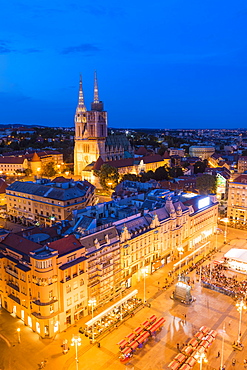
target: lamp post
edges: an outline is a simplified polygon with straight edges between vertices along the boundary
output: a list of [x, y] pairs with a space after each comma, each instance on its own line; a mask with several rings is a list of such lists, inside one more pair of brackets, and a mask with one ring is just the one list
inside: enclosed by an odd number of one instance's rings
[[230, 220], [226, 217], [219, 220], [225, 223], [224, 236], [224, 244], [226, 244], [227, 234], [227, 224], [229, 221]]
[[[94, 308], [96, 305], [96, 300], [95, 298], [91, 298], [88, 302], [88, 305], [91, 306], [92, 312], [92, 320], [94, 316]], [[92, 326], [92, 343], [94, 343], [94, 323]]]
[[240, 301], [236, 303], [237, 311], [240, 313], [239, 322], [238, 334], [237, 345], [238, 347], [241, 343], [241, 329], [242, 317], [242, 313], [243, 309], [246, 309], [247, 307], [246, 307], [244, 302], [242, 298]]
[[143, 299], [145, 305], [146, 302], [146, 275], [148, 271], [148, 267], [145, 267], [141, 269], [141, 271], [144, 277], [144, 290]]
[[224, 356], [223, 358], [224, 354], [224, 348], [225, 332], [225, 324], [224, 322], [222, 333], [222, 342], [221, 355], [221, 359], [220, 370], [224, 369], [223, 368], [223, 364]]
[[21, 343], [20, 328], [18, 326], [17, 331], [18, 339], [18, 343]]
[[200, 370], [202, 370], [202, 365], [204, 361], [206, 363], [208, 361], [204, 352], [200, 353], [197, 353], [195, 357], [198, 361], [198, 362], [200, 365]]
[[179, 276], [180, 276], [181, 262], [180, 264], [181, 259], [181, 255], [182, 256], [184, 252], [184, 248], [181, 246], [179, 247], [178, 245], [177, 250], [179, 253]]
[[76, 356], [75, 355], [76, 365], [76, 370], [80, 369], [78, 367], [79, 362], [78, 357], [78, 346], [82, 345], [81, 344], [81, 338], [78, 336], [73, 336], [72, 339], [71, 346], [75, 346], [75, 350]]

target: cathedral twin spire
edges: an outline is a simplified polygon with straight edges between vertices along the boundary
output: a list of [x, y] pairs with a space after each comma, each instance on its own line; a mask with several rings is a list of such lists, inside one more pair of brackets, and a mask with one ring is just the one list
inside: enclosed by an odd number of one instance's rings
[[[78, 110], [81, 112], [86, 112], [86, 108], [84, 100], [84, 96], [82, 84], [82, 77], [80, 74], [79, 91], [79, 95], [78, 106], [77, 110]], [[95, 70], [94, 75], [94, 97], [92, 105], [97, 105], [100, 103], [99, 98], [98, 87], [97, 74]]]

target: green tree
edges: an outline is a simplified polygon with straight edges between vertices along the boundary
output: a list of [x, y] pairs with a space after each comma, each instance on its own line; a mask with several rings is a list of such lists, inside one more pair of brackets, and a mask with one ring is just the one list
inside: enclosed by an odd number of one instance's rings
[[205, 170], [207, 166], [208, 162], [209, 161], [205, 160], [203, 161], [197, 161], [194, 165], [194, 172], [195, 174], [199, 173], [203, 173]]
[[166, 167], [164, 166], [160, 167], [158, 167], [155, 171], [155, 178], [157, 181], [168, 180], [169, 178], [169, 173]]
[[138, 181], [138, 182], [140, 181], [140, 177], [138, 175], [129, 173], [130, 174], [124, 174], [121, 179], [121, 183], [122, 182], [126, 180], [133, 181]]
[[94, 172], [94, 173], [99, 179], [101, 185], [103, 189], [107, 190], [114, 189], [118, 183], [119, 177], [118, 169], [114, 167], [107, 164], [103, 164], [100, 169], [101, 170], [95, 171]]
[[51, 161], [47, 163], [43, 166], [41, 175], [45, 177], [49, 177], [48, 178], [52, 177], [56, 175], [55, 163], [52, 161]]
[[196, 178], [196, 187], [199, 191], [201, 195], [203, 195], [211, 193], [215, 193], [216, 187], [216, 180], [215, 176], [208, 174], [204, 174]]

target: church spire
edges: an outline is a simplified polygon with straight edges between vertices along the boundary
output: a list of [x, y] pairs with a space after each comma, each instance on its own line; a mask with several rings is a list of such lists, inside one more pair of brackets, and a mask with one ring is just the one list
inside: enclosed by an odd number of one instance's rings
[[103, 111], [103, 102], [99, 100], [98, 85], [97, 74], [95, 70], [94, 75], [94, 98], [92, 103], [91, 104], [91, 109], [92, 111], [96, 111], [100, 112]]
[[94, 75], [94, 101], [92, 102], [97, 103], [99, 103], [99, 100], [98, 87], [97, 74], [95, 70]]
[[79, 92], [79, 98], [77, 110], [81, 112], [86, 112], [86, 109], [84, 101], [84, 97], [82, 85], [82, 76], [80, 75]]

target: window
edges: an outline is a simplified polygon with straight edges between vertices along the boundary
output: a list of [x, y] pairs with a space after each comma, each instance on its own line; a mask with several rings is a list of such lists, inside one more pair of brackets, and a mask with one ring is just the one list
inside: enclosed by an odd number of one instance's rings
[[80, 281], [80, 286], [84, 285], [84, 280], [82, 278]]
[[71, 287], [72, 286], [68, 285], [66, 287], [66, 293], [70, 293], [71, 291]]
[[78, 300], [78, 294], [74, 295], [74, 302], [77, 302]]
[[37, 261], [36, 259], [35, 263], [35, 267], [39, 268], [40, 269], [44, 269], [48, 268], [52, 266], [52, 259], [47, 259], [49, 260]]
[[52, 299], [53, 297], [53, 290], [49, 291], [49, 299]]
[[67, 306], [71, 305], [72, 304], [72, 300], [71, 297], [67, 299]]
[[75, 289], [79, 288], [78, 287], [78, 281], [75, 281], [73, 287]]

